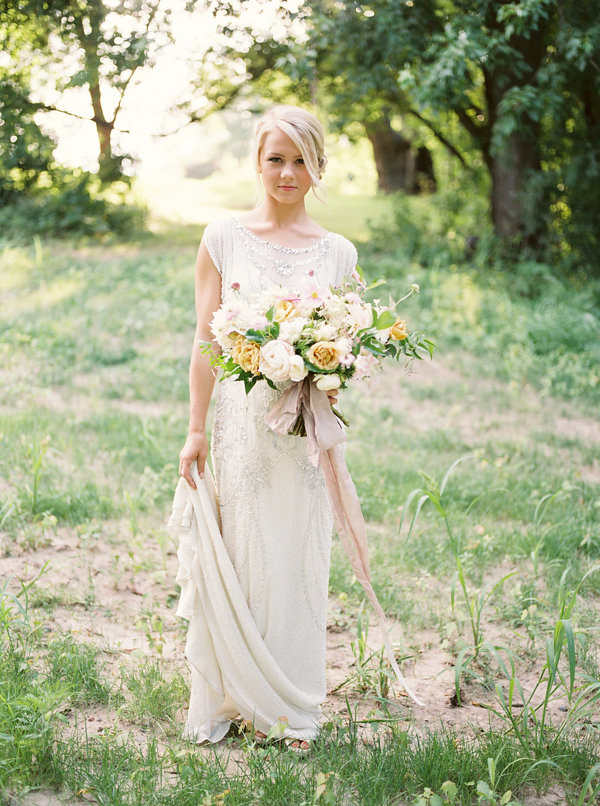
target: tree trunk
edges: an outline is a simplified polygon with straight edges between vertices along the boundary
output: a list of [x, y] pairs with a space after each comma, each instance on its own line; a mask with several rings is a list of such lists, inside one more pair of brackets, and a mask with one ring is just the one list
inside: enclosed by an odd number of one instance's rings
[[88, 17], [89, 31], [84, 27], [83, 18], [79, 15], [75, 15], [75, 26], [80, 45], [84, 53], [84, 61], [87, 74], [89, 90], [99, 145], [99, 168], [98, 175], [103, 182], [110, 182], [121, 177], [120, 159], [113, 157], [111, 139], [115, 120], [107, 121], [103, 107], [100, 80], [100, 64], [99, 43], [101, 42], [100, 19], [97, 15]]
[[[517, 71], [509, 64], [499, 64], [492, 70], [484, 70], [484, 82], [487, 105], [488, 122], [481, 145], [483, 155], [491, 176], [491, 210], [494, 229], [497, 235], [507, 243], [523, 246], [535, 246], [541, 236], [540, 221], [536, 208], [543, 200], [526, 200], [527, 182], [530, 173], [541, 171], [539, 151], [540, 122], [529, 116], [525, 104], [516, 129], [509, 135], [494, 142], [493, 131], [500, 118], [500, 105], [506, 93], [536, 80], [536, 75], [545, 53], [544, 27], [541, 25], [527, 36], [515, 35], [510, 38], [510, 45], [522, 55], [523, 63]], [[495, 8], [492, 4], [489, 8], [493, 16], [487, 21], [491, 28], [497, 25]]]
[[114, 158], [112, 153], [111, 136], [115, 124], [107, 121], [103, 110], [99, 83], [94, 83], [90, 82], [89, 89], [93, 110], [94, 118], [99, 144], [99, 176], [108, 181], [114, 172]]
[[418, 151], [413, 148], [412, 143], [401, 134], [393, 129], [388, 118], [383, 116], [376, 122], [366, 124], [366, 132], [372, 146], [378, 178], [378, 189], [386, 194], [401, 190], [410, 194], [417, 193], [423, 189], [423, 178], [435, 186], [435, 181], [431, 159], [427, 150], [422, 147]]
[[493, 225], [498, 236], [508, 242], [521, 241], [522, 245], [534, 245], [537, 239], [532, 229], [532, 223], [525, 220], [523, 192], [530, 172], [540, 170], [536, 133], [514, 132], [502, 143], [502, 148], [490, 157], [490, 168], [492, 181], [491, 196], [491, 209]]

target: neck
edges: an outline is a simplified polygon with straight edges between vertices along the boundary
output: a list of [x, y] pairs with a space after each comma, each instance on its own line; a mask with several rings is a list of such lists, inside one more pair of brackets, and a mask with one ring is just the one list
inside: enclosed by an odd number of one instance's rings
[[267, 195], [260, 204], [255, 208], [254, 213], [262, 220], [271, 224], [275, 229], [285, 229], [300, 223], [308, 219], [308, 215], [305, 208], [304, 198], [296, 204], [288, 205], [284, 205], [279, 203]]

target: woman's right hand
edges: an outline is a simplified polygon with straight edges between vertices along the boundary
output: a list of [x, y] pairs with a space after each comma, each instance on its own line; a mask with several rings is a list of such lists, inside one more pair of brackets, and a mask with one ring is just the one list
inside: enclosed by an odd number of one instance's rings
[[191, 475], [191, 467], [193, 462], [196, 461], [200, 478], [204, 478], [204, 468], [209, 449], [209, 443], [206, 433], [198, 431], [189, 433], [179, 456], [179, 475], [184, 478], [190, 487], [196, 490], [196, 485]]

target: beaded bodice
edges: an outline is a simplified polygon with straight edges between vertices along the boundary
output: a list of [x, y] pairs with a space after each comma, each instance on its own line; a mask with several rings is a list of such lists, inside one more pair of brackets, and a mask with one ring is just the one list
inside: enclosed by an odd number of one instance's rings
[[241, 296], [249, 296], [264, 290], [275, 284], [293, 288], [311, 272], [322, 285], [334, 285], [352, 273], [356, 265], [357, 254], [354, 245], [340, 234], [329, 232], [317, 241], [305, 247], [287, 247], [259, 237], [234, 217], [209, 225], [205, 231], [204, 238], [211, 257], [222, 277], [222, 299], [228, 299], [233, 284], [239, 284]]

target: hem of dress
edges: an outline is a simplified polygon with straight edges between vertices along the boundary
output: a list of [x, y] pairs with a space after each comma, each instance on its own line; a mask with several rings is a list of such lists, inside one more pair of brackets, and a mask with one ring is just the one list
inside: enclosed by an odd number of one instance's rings
[[[182, 587], [176, 615], [188, 621], [191, 626], [197, 602], [197, 590], [192, 571], [193, 564], [197, 557], [197, 551], [193, 534], [192, 524], [196, 516], [185, 480], [180, 479], [175, 492], [171, 516], [167, 524], [167, 529], [174, 538], [179, 538], [179, 546], [177, 551], [179, 566], [175, 581]], [[187, 720], [183, 733], [183, 737], [197, 744], [207, 742], [213, 744], [222, 740], [229, 730], [232, 719], [227, 719], [214, 723], [203, 714], [204, 718], [198, 727], [192, 727]], [[287, 727], [281, 733], [282, 738], [286, 738], [313, 741], [320, 732], [321, 709], [319, 705], [314, 708], [312, 724], [297, 728]], [[186, 645], [186, 656], [188, 661], [209, 687], [222, 698], [226, 693], [201, 671], [202, 666], [195, 654], [189, 652]], [[271, 724], [256, 714], [240, 714], [256, 724], [256, 729], [267, 734], [276, 723]], [[205, 479], [211, 486], [212, 492], [217, 493], [209, 471]], [[218, 524], [218, 509], [214, 505], [213, 514]], [[239, 712], [247, 710], [242, 707]]]

